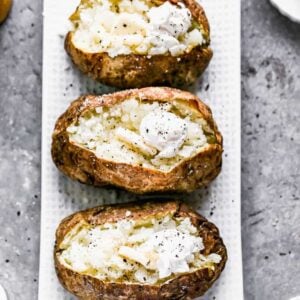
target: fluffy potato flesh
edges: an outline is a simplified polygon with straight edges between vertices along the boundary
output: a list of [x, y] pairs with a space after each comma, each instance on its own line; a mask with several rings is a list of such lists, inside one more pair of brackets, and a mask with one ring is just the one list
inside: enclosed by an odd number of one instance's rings
[[198, 111], [184, 105], [184, 101], [175, 100], [171, 102], [147, 101], [141, 101], [135, 98], [130, 98], [112, 107], [98, 107], [95, 109], [86, 111], [79, 119], [76, 123], [71, 124], [67, 129], [70, 141], [81, 147], [85, 148], [95, 153], [97, 157], [110, 161], [135, 165], [167, 172], [186, 159], [190, 158], [207, 148], [208, 144], [215, 141], [214, 133]]
[[182, 1], [175, 4], [168, 1], [156, 3], [148, 0], [82, 0], [80, 5], [71, 18], [71, 20], [74, 26], [72, 39], [75, 47], [87, 53], [107, 53], [111, 57], [122, 55], [136, 54], [141, 55], [159, 55], [170, 54], [173, 56], [178, 56], [191, 51], [194, 47], [207, 44], [206, 34], [202, 26], [193, 18], [191, 13]]
[[[216, 265], [222, 260], [220, 254], [212, 253], [206, 256], [200, 253], [204, 248], [204, 244], [195, 226], [193, 226], [189, 217], [175, 217], [171, 215], [164, 215], [138, 220], [124, 219], [114, 223], [106, 223], [102, 225], [94, 226], [83, 221], [77, 224], [64, 238], [60, 245], [59, 260], [62, 265], [78, 273], [94, 277], [103, 281], [145, 284], [160, 284], [172, 279], [178, 275], [206, 268], [214, 270]], [[126, 216], [130, 216], [131, 212], [127, 211]]]

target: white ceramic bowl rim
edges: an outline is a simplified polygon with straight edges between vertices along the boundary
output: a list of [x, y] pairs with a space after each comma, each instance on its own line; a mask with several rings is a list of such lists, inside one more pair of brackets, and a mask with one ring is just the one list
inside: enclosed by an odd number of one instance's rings
[[292, 21], [300, 23], [300, 0], [270, 0], [271, 3], [284, 15], [288, 17]]

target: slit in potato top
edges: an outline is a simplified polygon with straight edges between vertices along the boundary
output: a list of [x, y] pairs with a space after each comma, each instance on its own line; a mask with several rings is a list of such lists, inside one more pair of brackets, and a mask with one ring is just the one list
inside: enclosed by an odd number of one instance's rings
[[139, 0], [82, 0], [76, 11], [70, 18], [73, 25], [73, 33], [72, 40], [76, 48], [88, 53], [106, 53], [111, 57], [133, 54], [142, 55], [161, 55], [170, 54], [173, 56], [178, 56], [184, 53], [189, 53], [194, 47], [205, 45], [209, 42], [208, 34], [202, 25], [198, 20], [194, 19], [191, 12], [184, 2], [172, 3], [168, 1], [158, 2]]
[[70, 125], [67, 129], [70, 141], [75, 144], [91, 151], [98, 157], [110, 161], [140, 166], [151, 169], [157, 169], [164, 172], [168, 172], [181, 162], [196, 155], [207, 148], [209, 144], [215, 142], [214, 132], [209, 127], [207, 123], [198, 111], [186, 107], [183, 102], [176, 100], [170, 102], [150, 101], [141, 101], [133, 97], [111, 107], [97, 107], [94, 109], [86, 111], [80, 117], [77, 122]]
[[84, 221], [79, 223], [67, 233], [59, 246], [58, 259], [65, 267], [81, 274], [92, 276], [103, 281], [112, 282], [126, 282], [144, 284], [158, 284], [163, 283], [181, 274], [187, 273], [206, 268], [214, 270], [216, 264], [223, 260], [219, 254], [213, 253], [207, 255], [201, 254], [204, 247], [203, 241], [189, 217], [177, 217], [169, 214], [137, 220], [129, 219], [131, 212], [126, 212], [126, 218], [115, 223], [110, 223], [94, 226]]

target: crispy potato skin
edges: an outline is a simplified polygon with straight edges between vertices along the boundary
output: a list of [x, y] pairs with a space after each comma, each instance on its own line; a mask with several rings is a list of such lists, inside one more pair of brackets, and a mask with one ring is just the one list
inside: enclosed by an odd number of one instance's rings
[[[217, 280], [225, 266], [227, 259], [227, 252], [216, 226], [197, 213], [180, 201], [159, 201], [155, 202], [133, 203], [118, 205], [106, 206], [102, 206], [73, 214], [62, 221], [59, 226], [56, 233], [56, 240], [54, 252], [54, 258], [57, 275], [62, 285], [69, 291], [81, 299], [88, 300], [112, 300], [123, 299], [142, 300], [191, 299], [203, 295], [212, 285]], [[69, 269], [64, 266], [59, 262], [58, 255], [61, 250], [59, 246], [68, 232], [79, 222], [84, 221], [94, 226], [112, 222], [117, 222], [125, 218], [134, 220], [144, 218], [160, 215], [164, 215], [168, 213], [176, 217], [189, 217], [192, 223], [198, 230], [200, 236], [202, 237], [205, 248], [201, 254], [208, 255], [211, 253], [218, 253], [222, 258], [221, 262], [215, 266], [215, 270], [205, 268], [191, 273], [180, 275], [160, 285], [148, 285], [105, 282], [87, 275], [80, 274]], [[126, 217], [126, 211], [131, 211], [130, 217]]]
[[[195, 0], [182, 0], [191, 12], [193, 17], [202, 27], [204, 32], [204, 36], [208, 42], [208, 45], [196, 47], [189, 52], [175, 57], [170, 54], [166, 55], [155, 55], [151, 56], [131, 54], [127, 55], [120, 55], [113, 58], [106, 53], [91, 53], [85, 52], [75, 47], [72, 40], [72, 32], [68, 33], [65, 40], [65, 48], [74, 63], [82, 72], [99, 81], [105, 84], [121, 88], [138, 88], [148, 86], [173, 86], [177, 87], [190, 85], [203, 73], [212, 57], [212, 51], [209, 47], [209, 38], [210, 33], [209, 24], [203, 9]], [[174, 0], [170, 3], [177, 3], [181, 1]], [[159, 1], [162, 3], [169, 0]]]
[[[97, 186], [114, 185], [135, 193], [165, 192], [169, 191], [180, 192], [190, 192], [200, 187], [208, 185], [219, 173], [221, 169], [222, 159], [222, 137], [213, 119], [210, 109], [195, 96], [190, 93], [175, 89], [150, 87], [141, 89], [128, 90], [101, 96], [84, 96], [73, 102], [64, 114], [57, 120], [54, 132], [52, 138], [52, 157], [55, 164], [60, 171], [71, 178], [80, 182]], [[67, 129], [72, 123], [76, 122], [83, 113], [98, 106], [112, 106], [133, 96], [146, 101], [148, 100], [167, 101], [178, 99], [185, 100], [186, 105], [197, 109], [201, 114], [215, 134], [216, 140], [215, 144], [209, 144], [207, 148], [195, 156], [182, 162], [168, 172], [164, 172], [157, 170], [144, 168], [140, 166], [104, 160], [98, 157], [89, 150], [78, 146], [70, 141], [68, 136]]]

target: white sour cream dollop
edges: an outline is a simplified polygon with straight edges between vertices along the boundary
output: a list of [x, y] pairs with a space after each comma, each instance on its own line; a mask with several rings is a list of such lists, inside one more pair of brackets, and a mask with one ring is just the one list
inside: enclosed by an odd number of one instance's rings
[[147, 14], [149, 18], [150, 22], [150, 26], [153, 31], [159, 31], [162, 33], [166, 33], [176, 38], [186, 33], [191, 25], [191, 14], [189, 10], [182, 4], [178, 6], [174, 5], [167, 1], [160, 6], [151, 8]]
[[194, 260], [194, 254], [204, 249], [202, 238], [194, 236], [181, 232], [176, 229], [166, 229], [158, 232], [152, 235], [148, 241], [141, 246], [139, 250], [143, 253], [143, 249], [154, 249], [158, 257], [156, 261], [156, 269], [158, 270], [160, 279], [170, 276], [172, 274], [188, 272], [189, 270], [189, 263]]
[[159, 158], [170, 158], [176, 156], [180, 148], [186, 140], [188, 132], [188, 126], [186, 122], [172, 113], [164, 111], [154, 111], [145, 116], [142, 121], [140, 127], [140, 133], [144, 141], [149, 145], [155, 148], [161, 152], [156, 156]]

